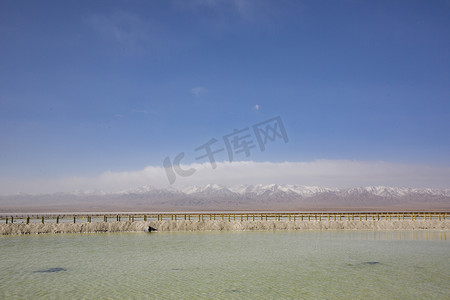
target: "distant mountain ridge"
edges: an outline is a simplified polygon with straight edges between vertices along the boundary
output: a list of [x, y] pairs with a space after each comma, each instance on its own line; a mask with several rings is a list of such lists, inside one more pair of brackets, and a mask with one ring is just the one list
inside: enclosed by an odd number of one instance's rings
[[0, 196], [0, 212], [17, 211], [154, 211], [194, 211], [217, 210], [384, 210], [450, 210], [450, 189], [438, 189], [395, 187], [377, 186], [337, 189], [314, 186], [309, 186], [285, 184], [243, 184], [229, 187], [217, 184], [159, 188], [148, 185], [113, 193], [109, 193], [101, 191], [78, 191], [71, 193], [60, 193], [41, 195], [29, 195], [25, 194], [5, 196]]
[[410, 194], [418, 194], [437, 195], [450, 196], [450, 189], [411, 188], [401, 187], [372, 186], [364, 187], [337, 189], [320, 187], [316, 186], [309, 186], [285, 184], [256, 184], [252, 185], [248, 184], [237, 185], [229, 187], [217, 184], [209, 184], [205, 185], [196, 185], [177, 188], [170, 187], [168, 188], [156, 188], [149, 185], [127, 190], [120, 192], [121, 194], [140, 193], [145, 193], [152, 192], [156, 190], [164, 190], [170, 192], [180, 192], [186, 194], [205, 194], [220, 193], [246, 195], [244, 194], [265, 195], [276, 192], [291, 193], [306, 197], [316, 195], [322, 193], [351, 194], [362, 194], [367, 193], [379, 196], [387, 196], [398, 197]]

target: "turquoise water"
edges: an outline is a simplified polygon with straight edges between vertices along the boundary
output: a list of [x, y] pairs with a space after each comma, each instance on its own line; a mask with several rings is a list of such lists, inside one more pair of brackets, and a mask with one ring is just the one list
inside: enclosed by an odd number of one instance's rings
[[408, 231], [397, 232], [349, 231], [277, 231], [273, 232], [214, 232], [158, 233], [82, 234], [20, 236], [0, 236], [0, 298], [43, 299], [163, 299], [183, 298], [224, 299], [248, 299], [252, 298], [273, 299], [346, 299], [350, 297], [377, 299], [450, 299], [450, 245], [446, 232]]

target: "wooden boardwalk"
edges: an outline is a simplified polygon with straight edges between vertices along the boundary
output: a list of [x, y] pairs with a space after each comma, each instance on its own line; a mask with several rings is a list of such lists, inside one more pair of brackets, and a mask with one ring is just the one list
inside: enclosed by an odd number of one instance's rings
[[123, 213], [117, 214], [111, 213], [99, 214], [101, 213], [78, 214], [62, 214], [4, 215], [0, 216], [0, 223], [52, 223], [115, 222], [130, 221], [128, 222], [141, 221], [160, 221], [164, 220], [179, 221], [183, 220], [196, 221], [218, 220], [227, 221], [326, 221], [373, 221], [388, 220], [392, 221], [399, 220], [447, 220], [449, 212], [241, 212], [199, 213], [188, 212], [182, 213], [177, 213]]

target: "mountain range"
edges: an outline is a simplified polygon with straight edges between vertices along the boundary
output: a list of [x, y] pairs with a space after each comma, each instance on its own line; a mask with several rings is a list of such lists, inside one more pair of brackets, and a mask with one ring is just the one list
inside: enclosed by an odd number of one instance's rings
[[39, 212], [116, 211], [228, 211], [262, 210], [285, 211], [322, 210], [450, 210], [450, 189], [438, 189], [391, 187], [379, 186], [337, 189], [312, 186], [281, 184], [260, 184], [250, 185], [246, 184], [229, 187], [217, 184], [208, 185], [158, 188], [148, 185], [113, 193], [109, 193], [101, 191], [77, 191], [70, 193], [60, 193], [35, 195], [23, 194], [0, 196], [0, 213], [17, 212]]

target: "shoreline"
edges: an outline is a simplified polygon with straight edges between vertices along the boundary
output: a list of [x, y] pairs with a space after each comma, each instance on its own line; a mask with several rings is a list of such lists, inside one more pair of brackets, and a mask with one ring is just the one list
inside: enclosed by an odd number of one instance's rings
[[174, 221], [170, 220], [163, 220], [161, 221], [137, 221], [78, 223], [58, 223], [60, 224], [51, 223], [43, 224], [37, 223], [23, 224], [25, 223], [5, 224], [0, 224], [0, 235], [46, 234], [69, 233], [102, 233], [125, 232], [144, 232], [149, 230], [149, 226], [153, 230], [160, 232], [179, 232], [202, 231], [253, 231], [298, 230], [370, 230], [374, 231], [383, 230], [438, 230], [445, 231], [450, 230], [450, 220], [407, 220], [351, 221], [347, 220], [339, 221], [329, 221], [325, 220], [319, 221], [277, 221], [273, 220], [263, 221], [242, 221], [208, 220], [201, 221], [185, 220]]

